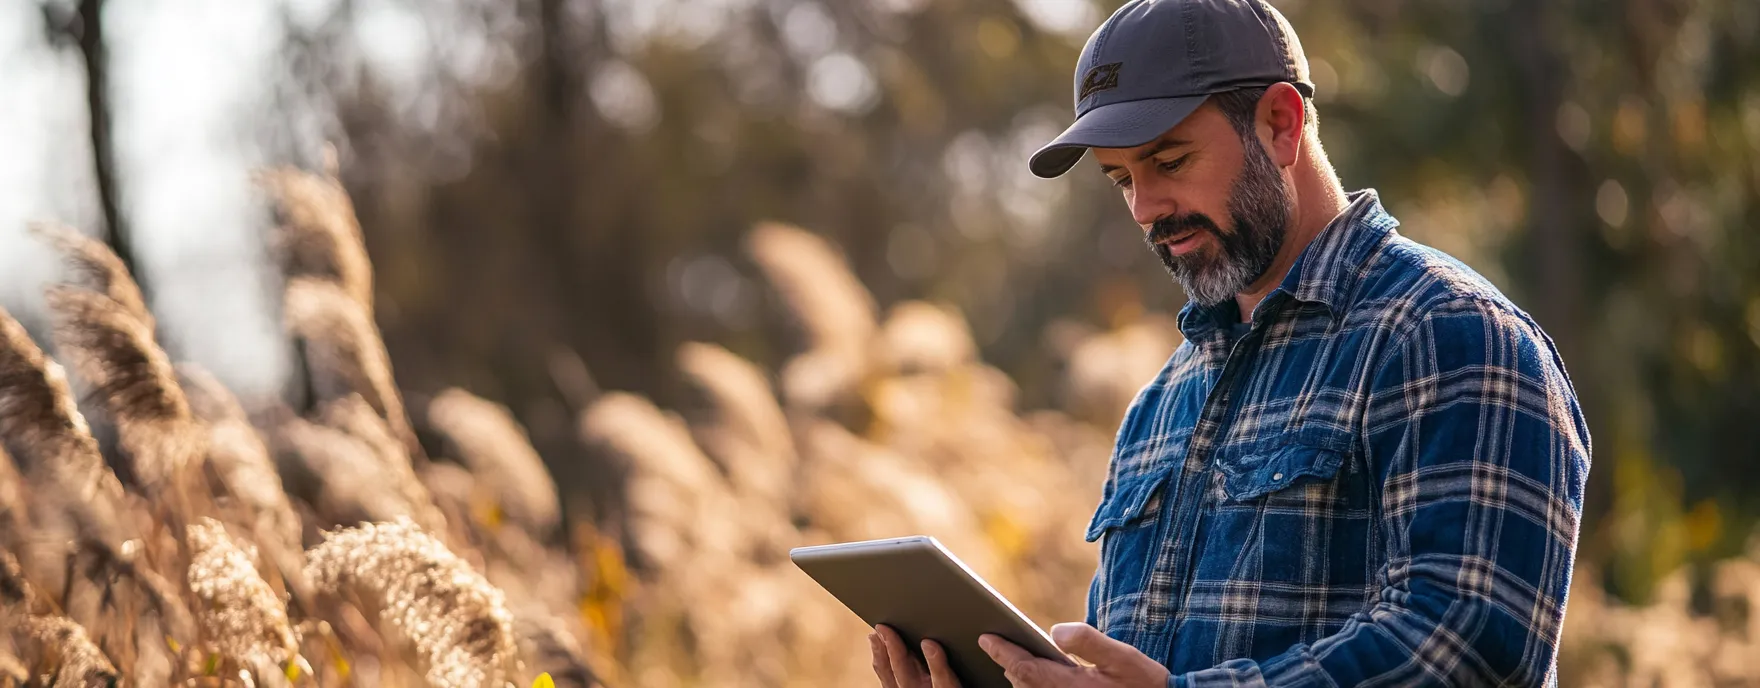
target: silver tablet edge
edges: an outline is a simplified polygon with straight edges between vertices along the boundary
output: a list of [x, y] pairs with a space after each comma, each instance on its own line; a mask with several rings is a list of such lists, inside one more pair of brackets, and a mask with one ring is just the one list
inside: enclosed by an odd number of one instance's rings
[[986, 580], [933, 536], [913, 535], [900, 537], [799, 547], [791, 549], [789, 553], [791, 561], [816, 558], [821, 555], [833, 554], [853, 550], [867, 550], [890, 545], [914, 545], [927, 544], [940, 554], [945, 561], [955, 566], [971, 580], [976, 582], [992, 599], [1000, 602], [1005, 610], [1039, 635], [1048, 647], [1058, 651], [1059, 659], [1067, 664], [1075, 665], [1041, 626], [1022, 612], [1005, 596], [998, 591]]
[[950, 562], [959, 567], [969, 578], [977, 583], [995, 600], [1000, 602], [1008, 612], [1014, 615], [1028, 627], [1034, 630], [1050, 648], [1058, 651], [1059, 659], [1070, 665], [1076, 665], [1061, 650], [1047, 632], [1032, 619], [1019, 610], [1007, 597], [999, 592], [980, 575], [934, 538], [930, 537], [928, 541]]

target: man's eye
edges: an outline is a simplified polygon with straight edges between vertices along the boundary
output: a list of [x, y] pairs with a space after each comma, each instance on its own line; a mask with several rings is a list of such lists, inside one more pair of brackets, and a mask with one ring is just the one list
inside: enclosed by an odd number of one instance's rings
[[1164, 162], [1159, 165], [1160, 169], [1165, 172], [1172, 172], [1177, 170], [1183, 166], [1189, 157], [1189, 155], [1185, 155], [1168, 162]]
[[1117, 188], [1124, 189], [1130, 188], [1131, 184], [1130, 176], [1126, 175], [1112, 179], [1112, 185]]

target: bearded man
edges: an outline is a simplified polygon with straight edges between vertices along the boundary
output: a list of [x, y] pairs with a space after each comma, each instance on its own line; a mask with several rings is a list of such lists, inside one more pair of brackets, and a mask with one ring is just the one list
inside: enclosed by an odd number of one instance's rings
[[[1029, 161], [1042, 178], [1063, 174], [1089, 150], [1119, 191], [1148, 243], [1189, 297], [1178, 319], [1185, 341], [1135, 399], [1122, 424], [1087, 539], [1100, 542], [1101, 560], [1088, 592], [1087, 623], [1058, 624], [1051, 632], [1059, 647], [1092, 665], [1068, 666], [1033, 656], [993, 634], [979, 641], [1017, 687], [1309, 685], [1552, 685], [1590, 455], [1590, 438], [1569, 378], [1549, 336], [1485, 278], [1446, 254], [1403, 237], [1373, 190], [1345, 192], [1320, 143], [1305, 56], [1287, 20], [1261, 0], [1133, 0], [1117, 11], [1089, 38], [1075, 72], [1076, 121]], [[885, 688], [957, 686], [939, 645], [925, 640], [918, 658], [889, 627], [871, 636], [876, 672]]]

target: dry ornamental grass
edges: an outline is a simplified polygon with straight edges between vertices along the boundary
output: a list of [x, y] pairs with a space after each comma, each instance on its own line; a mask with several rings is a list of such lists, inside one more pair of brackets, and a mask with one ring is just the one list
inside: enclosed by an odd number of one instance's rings
[[186, 534], [193, 553], [187, 576], [189, 586], [196, 600], [197, 621], [208, 644], [222, 656], [264, 673], [271, 673], [293, 663], [298, 653], [298, 644], [281, 599], [257, 572], [252, 563], [253, 556], [242, 549], [228, 536], [224, 527], [210, 518], [187, 528]]
[[[65, 258], [71, 276], [46, 295], [59, 354], [72, 369], [73, 383], [19, 322], [0, 310], [0, 630], [0, 685], [122, 685], [527, 686], [540, 670], [563, 686], [675, 688], [872, 685], [862, 622], [785, 560], [791, 546], [922, 533], [939, 537], [1041, 624], [1080, 617], [1097, 553], [1081, 536], [1097, 498], [1118, 415], [1179, 342], [1176, 328], [1150, 316], [1107, 328], [1060, 322], [1045, 337], [1063, 364], [1057, 408], [1021, 412], [1013, 380], [983, 361], [963, 315], [949, 306], [907, 300], [882, 311], [828, 240], [780, 223], [756, 226], [744, 245], [801, 338], [773, 370], [714, 343], [686, 343], [675, 354], [687, 390], [677, 413], [630, 392], [597, 393], [579, 362], [552, 361], [578, 413], [578, 439], [609, 485], [610, 503], [584, 504], [580, 486], [559, 486], [518, 420], [506, 407], [458, 388], [441, 391], [409, 417], [373, 314], [373, 272], [351, 202], [334, 176], [279, 169], [260, 176], [280, 219], [271, 239], [286, 277], [284, 324], [313, 397], [296, 410], [270, 398], [238, 399], [210, 374], [172, 365], [135, 281], [104, 245], [63, 227], [35, 231]], [[1651, 603], [1634, 607], [1608, 599], [1585, 568], [1572, 595], [1560, 664], [1565, 685], [1760, 685], [1760, 544], [1751, 554], [1718, 563], [1698, 589], [1685, 573], [1670, 580]]]
[[502, 593], [435, 539], [406, 518], [389, 523], [367, 524], [329, 534], [323, 543], [308, 552], [307, 576], [329, 594], [355, 594], [377, 609], [381, 620], [400, 634], [422, 661], [425, 676], [432, 685], [472, 688], [503, 685], [516, 671], [517, 656], [511, 618]]

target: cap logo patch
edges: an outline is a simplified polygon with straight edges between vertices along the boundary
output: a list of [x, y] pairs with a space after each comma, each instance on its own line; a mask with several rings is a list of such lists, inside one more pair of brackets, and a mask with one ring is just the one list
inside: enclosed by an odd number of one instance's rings
[[1116, 62], [1097, 66], [1089, 70], [1084, 77], [1077, 101], [1083, 100], [1098, 92], [1118, 87], [1118, 74], [1123, 62]]

